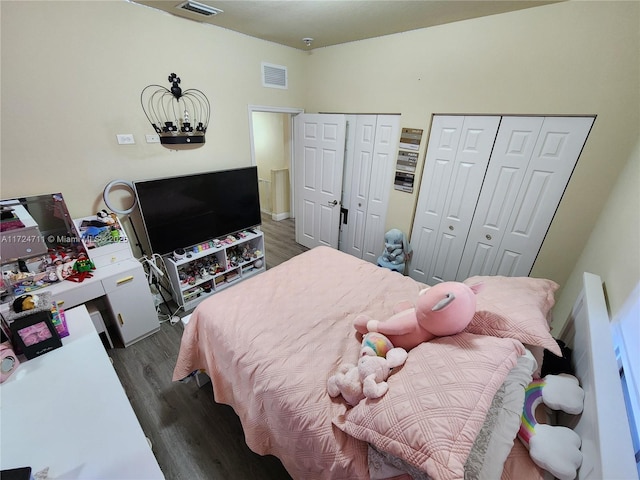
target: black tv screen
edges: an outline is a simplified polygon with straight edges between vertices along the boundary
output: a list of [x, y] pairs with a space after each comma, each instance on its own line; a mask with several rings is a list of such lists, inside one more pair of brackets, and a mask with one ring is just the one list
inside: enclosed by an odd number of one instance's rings
[[257, 166], [243, 168], [134, 182], [136, 196], [151, 249], [155, 253], [162, 255], [168, 254], [179, 248], [186, 248], [216, 238], [259, 225], [261, 221], [258, 188]]

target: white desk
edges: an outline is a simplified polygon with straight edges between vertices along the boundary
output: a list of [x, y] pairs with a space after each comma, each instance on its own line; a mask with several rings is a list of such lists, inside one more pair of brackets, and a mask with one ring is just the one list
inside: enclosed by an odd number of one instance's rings
[[107, 480], [144, 479], [164, 479], [163, 475], [84, 305], [65, 311], [70, 336], [63, 338], [63, 346], [40, 357], [23, 362], [6, 382], [0, 385], [0, 469], [30, 466], [33, 474], [49, 466], [48, 479], [103, 479]]
[[59, 302], [62, 308], [66, 310], [98, 298], [104, 298], [112, 317], [113, 323], [125, 347], [158, 331], [160, 327], [156, 311], [142, 264], [131, 258], [98, 268], [91, 272], [93, 276], [80, 283], [65, 281], [55, 283], [41, 290], [33, 291], [36, 295], [40, 292], [51, 292], [53, 300]]

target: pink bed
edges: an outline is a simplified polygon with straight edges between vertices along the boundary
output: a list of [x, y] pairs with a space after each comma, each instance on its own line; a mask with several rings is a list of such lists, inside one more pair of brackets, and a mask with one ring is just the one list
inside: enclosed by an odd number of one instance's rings
[[[496, 307], [488, 306], [478, 297], [478, 313], [466, 332], [425, 343], [410, 351], [406, 364], [389, 377], [389, 393], [377, 400], [364, 400], [352, 409], [340, 398], [330, 398], [326, 390], [327, 379], [342, 362], [356, 362], [361, 342], [351, 323], [361, 313], [383, 320], [392, 314], [394, 305], [405, 300], [414, 301], [424, 284], [326, 247], [318, 247], [205, 300], [194, 311], [184, 333], [173, 378], [178, 381], [201, 369], [211, 377], [215, 401], [232, 406], [242, 422], [247, 444], [255, 453], [276, 455], [294, 479], [383, 479], [411, 471], [413, 478], [450, 479], [469, 477], [469, 459], [480, 455], [480, 465], [506, 461], [519, 421], [496, 400], [523, 357], [524, 344], [557, 349], [549, 333], [546, 316], [553, 303], [553, 292], [558, 286], [546, 280], [522, 279], [522, 284], [501, 278], [491, 279], [485, 298]], [[510, 416], [506, 434], [508, 446], [498, 454], [478, 446], [478, 433], [494, 431], [486, 425], [491, 411]], [[371, 453], [384, 455], [396, 467], [377, 470]], [[519, 470], [509, 461], [510, 479]], [[527, 384], [533, 368], [518, 383]], [[509, 302], [499, 300], [506, 292]], [[528, 465], [527, 476], [536, 470]]]

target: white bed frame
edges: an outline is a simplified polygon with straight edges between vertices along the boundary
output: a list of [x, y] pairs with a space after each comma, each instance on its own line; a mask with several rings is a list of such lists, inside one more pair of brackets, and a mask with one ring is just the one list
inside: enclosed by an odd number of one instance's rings
[[578, 473], [578, 479], [607, 480], [627, 480], [638, 479], [637, 471], [618, 367], [615, 355], [608, 312], [601, 279], [598, 275], [583, 273], [583, 287], [560, 337], [573, 348], [573, 359], [577, 376], [585, 392], [584, 412], [571, 426], [582, 438], [583, 463]]

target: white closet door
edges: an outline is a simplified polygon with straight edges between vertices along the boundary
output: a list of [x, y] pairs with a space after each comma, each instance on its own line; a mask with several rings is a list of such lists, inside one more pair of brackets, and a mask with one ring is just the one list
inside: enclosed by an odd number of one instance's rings
[[340, 228], [344, 234], [340, 244], [341, 250], [359, 258], [363, 258], [365, 229], [367, 218], [368, 201], [374, 151], [374, 144], [376, 129], [376, 115], [359, 115], [355, 116], [349, 115], [347, 119], [349, 126], [346, 157], [345, 162], [345, 185], [343, 189], [343, 207], [348, 210], [347, 225]]
[[[410, 274], [413, 278], [431, 285], [454, 278], [457, 272], [473, 217], [476, 204], [493, 147], [500, 120], [500, 116], [470, 116], [460, 117], [462, 125], [454, 118], [446, 117], [437, 126], [435, 117], [428, 148], [432, 149], [432, 138], [435, 156], [430, 159], [428, 153], [426, 161], [432, 164], [425, 166], [425, 177], [428, 186], [422, 181], [418, 203], [419, 207], [411, 239], [414, 249], [414, 259], [411, 263]], [[459, 133], [457, 146], [453, 146], [451, 141], [456, 135], [456, 128]], [[421, 204], [424, 193], [427, 199]], [[419, 226], [418, 232], [415, 225]]]
[[369, 186], [362, 258], [375, 264], [383, 249], [387, 209], [394, 176], [394, 167], [399, 144], [400, 122], [400, 115], [377, 115], [375, 137]]
[[489, 275], [494, 264], [498, 249], [503, 237], [535, 146], [545, 117], [503, 117], [485, 178], [484, 185], [480, 195], [463, 256], [455, 279], [461, 281], [473, 275]]
[[347, 224], [341, 224], [340, 250], [360, 258], [375, 263], [382, 252], [384, 241], [385, 225], [390, 193], [392, 186], [395, 161], [399, 142], [400, 122], [400, 115], [348, 115], [347, 120], [349, 125], [345, 161], [345, 172], [343, 192], [343, 207], [348, 210]]
[[409, 275], [416, 280], [425, 283], [433, 261], [436, 241], [451, 176], [464, 120], [464, 116], [434, 116], [430, 133], [414, 221], [410, 239], [413, 250], [413, 254], [410, 264]]
[[491, 275], [518, 276], [528, 276], [531, 270], [555, 213], [594, 121], [594, 117], [546, 117], [545, 119], [521, 188], [515, 201], [514, 208], [502, 241], [498, 249], [496, 261], [491, 270]]

